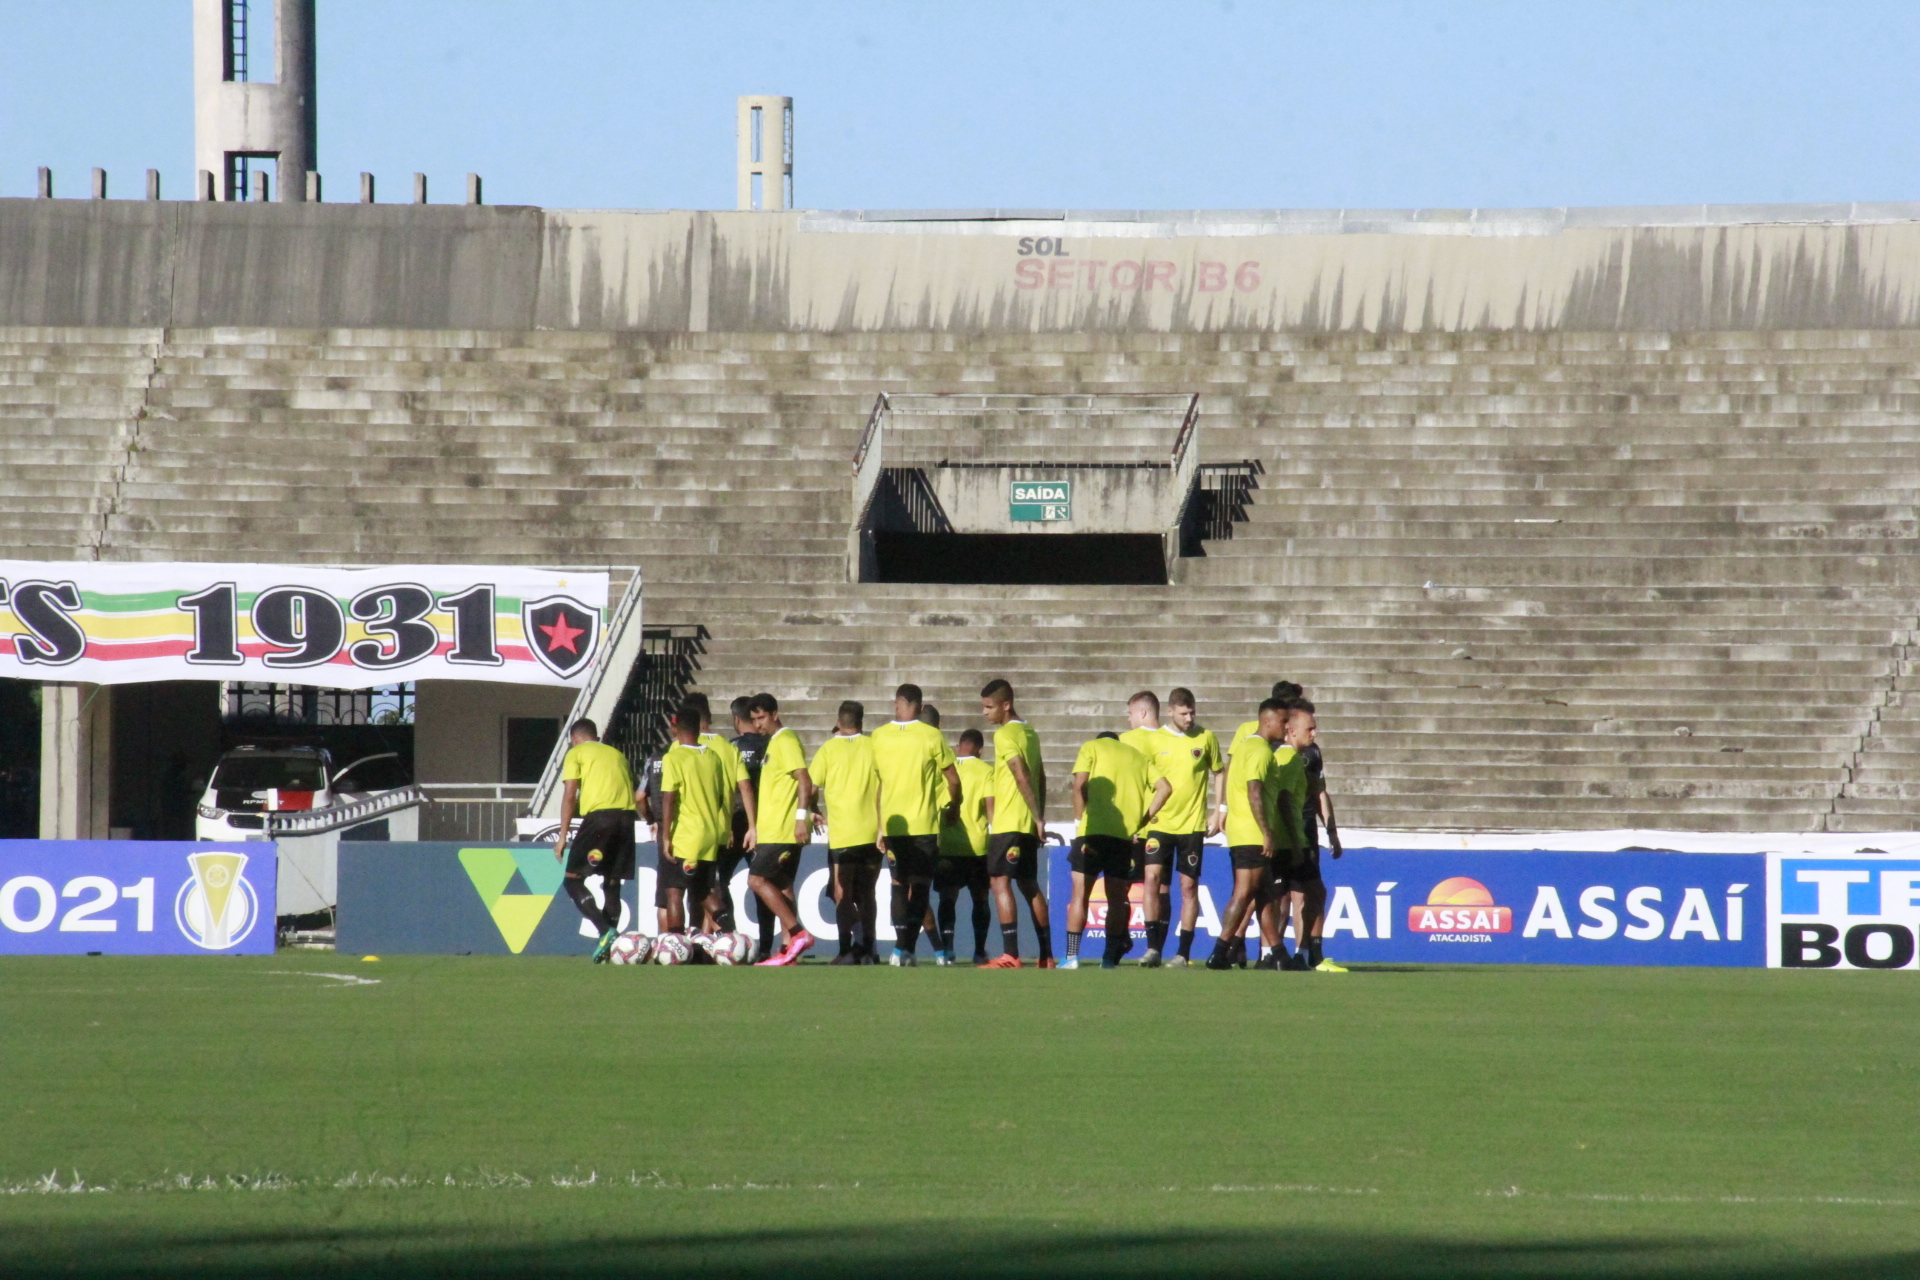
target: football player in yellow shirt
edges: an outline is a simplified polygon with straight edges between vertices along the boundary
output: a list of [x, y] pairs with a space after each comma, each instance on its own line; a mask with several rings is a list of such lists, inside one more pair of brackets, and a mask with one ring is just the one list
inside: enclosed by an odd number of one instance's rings
[[[580, 719], [569, 728], [570, 747], [564, 758], [560, 832], [555, 848], [556, 860], [566, 856], [567, 835], [577, 811], [582, 821], [573, 836], [563, 882], [567, 895], [599, 934], [592, 962], [603, 962], [619, 932], [621, 882], [635, 877], [635, 829], [637, 799], [630, 766], [622, 752], [599, 741], [597, 726], [589, 719]], [[584, 878], [597, 873], [602, 879], [602, 899], [596, 904]]]
[[1206, 967], [1214, 970], [1232, 967], [1250, 915], [1274, 874], [1275, 860], [1283, 851], [1289, 865], [1298, 852], [1296, 828], [1283, 823], [1279, 804], [1280, 780], [1273, 749], [1287, 731], [1287, 705], [1271, 697], [1260, 705], [1254, 733], [1236, 743], [1228, 773], [1226, 833], [1235, 878], [1232, 896], [1222, 918], [1222, 929]]
[[749, 710], [755, 731], [764, 736], [755, 830], [769, 834], [754, 849], [749, 870], [749, 886], [761, 903], [762, 918], [777, 918], [788, 940], [781, 952], [763, 958], [759, 963], [771, 966], [794, 965], [815, 940], [800, 924], [792, 891], [800, 853], [809, 836], [813, 786], [802, 745], [796, 733], [781, 723], [778, 701], [769, 693], [762, 692], [751, 698]]
[[1156, 916], [1153, 890], [1167, 881], [1169, 867], [1177, 872], [1182, 890], [1178, 953], [1166, 963], [1177, 966], [1188, 964], [1198, 916], [1198, 895], [1206, 837], [1218, 833], [1224, 820], [1225, 765], [1216, 734], [1195, 724], [1196, 704], [1192, 691], [1183, 687], [1171, 690], [1167, 702], [1169, 723], [1159, 728], [1153, 756], [1155, 793], [1148, 810], [1144, 865], [1149, 921], [1147, 928], [1149, 948], [1141, 963], [1150, 968], [1159, 964], [1167, 932], [1168, 914], [1162, 905]]
[[712, 897], [718, 890], [713, 876], [719, 853], [731, 833], [729, 774], [721, 757], [699, 742], [699, 704], [690, 701], [683, 704], [671, 722], [674, 741], [663, 758], [660, 785], [660, 817], [657, 829], [659, 874], [657, 900], [665, 910], [667, 931], [680, 933], [702, 908], [713, 911]]
[[697, 707], [700, 717], [698, 742], [718, 757], [729, 786], [728, 834], [716, 860], [714, 879], [718, 892], [711, 900], [713, 911], [703, 919], [695, 917], [689, 922], [709, 932], [734, 932], [736, 922], [731, 883], [740, 863], [752, 852], [757, 842], [755, 823], [757, 806], [755, 786], [742, 753], [729, 738], [713, 731], [710, 700], [698, 691], [687, 693], [685, 701]]
[[978, 729], [968, 728], [961, 733], [955, 747], [957, 773], [962, 784], [958, 820], [941, 827], [941, 859], [935, 881], [941, 965], [954, 964], [957, 904], [962, 889], [970, 895], [974, 944], [974, 964], [978, 967], [987, 964], [986, 943], [990, 920], [990, 885], [987, 862], [993, 768], [981, 755], [985, 740]]
[[883, 856], [878, 846], [880, 782], [871, 739], [863, 733], [864, 707], [860, 702], [842, 701], [838, 711], [836, 733], [816, 750], [809, 772], [816, 785], [815, 829], [826, 833], [840, 945], [834, 964], [875, 964], [876, 905], [874, 891]]
[[1016, 713], [1013, 687], [1005, 679], [994, 679], [981, 692], [983, 718], [994, 727], [994, 785], [988, 869], [999, 914], [1004, 952], [986, 967], [1021, 968], [1016, 903], [1011, 885], [1017, 882], [1029, 908], [1038, 943], [1040, 969], [1054, 969], [1047, 902], [1039, 884], [1039, 849], [1044, 836], [1046, 782], [1038, 736]]
[[1080, 939], [1087, 922], [1093, 880], [1103, 878], [1107, 908], [1102, 969], [1116, 968], [1131, 946], [1130, 887], [1133, 882], [1134, 839], [1144, 823], [1149, 765], [1147, 758], [1109, 731], [1082, 745], [1074, 763], [1072, 794], [1077, 821], [1076, 840], [1070, 856], [1073, 888], [1067, 923], [1067, 954], [1060, 967], [1064, 970], [1078, 969]]
[[892, 919], [897, 938], [890, 964], [896, 967], [916, 965], [916, 947], [929, 906], [931, 886], [939, 858], [939, 835], [943, 820], [955, 820], [962, 791], [953, 753], [939, 729], [920, 720], [924, 694], [916, 684], [899, 685], [894, 698], [894, 719], [871, 734], [875, 763], [880, 779], [880, 844], [890, 866], [892, 882]]
[[[1160, 724], [1160, 700], [1151, 690], [1142, 690], [1129, 699], [1127, 710], [1129, 728], [1118, 735], [1120, 740], [1142, 754], [1149, 762], [1149, 800], [1151, 796], [1153, 766], [1159, 752], [1159, 745], [1156, 741]], [[1165, 919], [1169, 913], [1170, 899], [1168, 879], [1162, 866], [1150, 880], [1146, 870], [1147, 840], [1144, 832], [1134, 843], [1133, 880], [1143, 884], [1143, 913], [1149, 932], [1149, 950], [1153, 951], [1152, 936], [1154, 921]]]

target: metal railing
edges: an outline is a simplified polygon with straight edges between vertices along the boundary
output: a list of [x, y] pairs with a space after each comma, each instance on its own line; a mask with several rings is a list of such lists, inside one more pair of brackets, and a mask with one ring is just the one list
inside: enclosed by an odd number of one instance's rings
[[270, 837], [315, 835], [355, 826], [382, 816], [423, 804], [425, 799], [419, 787], [409, 786], [356, 802], [307, 811], [265, 813], [266, 833]]
[[515, 821], [526, 812], [535, 790], [532, 784], [426, 784], [421, 787], [427, 801], [420, 814], [420, 839], [424, 841], [480, 841], [509, 843], [515, 841]]
[[1197, 438], [1200, 397], [1198, 393], [1193, 393], [1174, 442], [1170, 463], [1171, 468], [1177, 476], [1187, 464]]
[[871, 447], [877, 442], [881, 432], [884, 418], [890, 404], [888, 395], [883, 392], [878, 395], [855, 453], [853, 461], [853, 470], [857, 474], [861, 471]]

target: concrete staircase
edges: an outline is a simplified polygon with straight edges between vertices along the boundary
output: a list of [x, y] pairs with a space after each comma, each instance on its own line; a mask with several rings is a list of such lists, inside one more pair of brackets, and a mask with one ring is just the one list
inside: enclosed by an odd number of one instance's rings
[[[640, 563], [649, 622], [706, 625], [702, 686], [719, 697], [769, 688], [812, 746], [845, 696], [884, 716], [895, 683], [918, 681], [958, 726], [974, 723], [978, 686], [996, 674], [1013, 681], [1061, 779], [1080, 740], [1119, 722], [1136, 688], [1194, 687], [1206, 722], [1228, 729], [1283, 675], [1313, 690], [1345, 823], [1376, 827], [1910, 828], [1920, 815], [1920, 717], [1907, 724], [1916, 597], [1907, 552], [1920, 532], [1920, 334], [1900, 332], [1436, 336], [469, 333], [356, 331], [107, 331], [0, 331], [0, 438], [5, 554], [146, 559]], [[1249, 518], [1165, 587], [934, 587], [844, 582], [851, 457], [875, 394], [889, 392], [1202, 394], [1202, 459], [1262, 464]], [[1012, 461], [1160, 447], [1148, 424], [1115, 440], [992, 420], [1004, 444], [963, 443]]]

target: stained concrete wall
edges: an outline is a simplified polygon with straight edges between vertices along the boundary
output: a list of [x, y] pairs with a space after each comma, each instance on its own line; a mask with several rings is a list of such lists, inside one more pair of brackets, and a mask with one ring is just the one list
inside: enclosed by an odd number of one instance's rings
[[577, 694], [571, 689], [461, 681], [428, 680], [419, 682], [416, 690], [415, 777], [421, 783], [496, 783], [505, 780], [505, 724], [509, 717], [544, 717], [565, 721]]
[[540, 210], [517, 208], [0, 199], [0, 323], [32, 325], [362, 327], [524, 329], [532, 327], [540, 266]]
[[1602, 210], [1151, 214], [993, 211], [954, 214], [646, 213], [400, 205], [276, 205], [0, 199], [0, 325], [153, 325], [723, 331], [1341, 332], [1873, 329], [1920, 327], [1920, 205]]

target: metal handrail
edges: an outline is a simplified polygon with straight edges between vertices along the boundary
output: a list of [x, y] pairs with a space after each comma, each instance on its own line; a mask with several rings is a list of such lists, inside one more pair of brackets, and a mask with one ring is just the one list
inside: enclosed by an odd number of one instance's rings
[[882, 418], [889, 408], [889, 396], [882, 391], [877, 397], [853, 459], [853, 469], [856, 474], [860, 471], [868, 450], [878, 435]]
[[266, 814], [266, 830], [270, 836], [318, 834], [358, 824], [373, 818], [422, 804], [425, 798], [417, 786], [409, 786], [361, 801], [311, 811]]
[[1198, 415], [1200, 399], [1199, 393], [1193, 393], [1174, 444], [1170, 461], [1170, 468], [1177, 473], [1181, 468], [1185, 460], [1185, 455], [1197, 437]]

